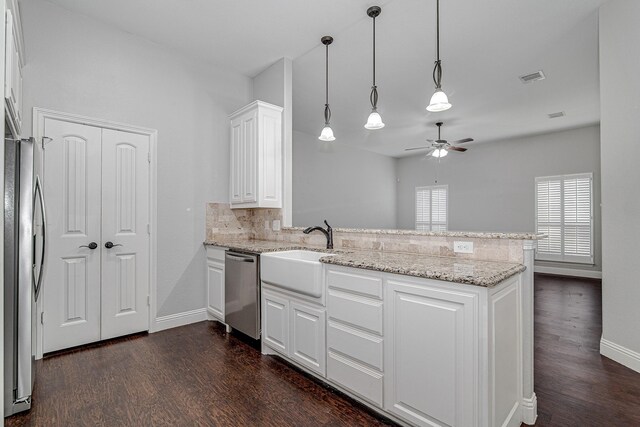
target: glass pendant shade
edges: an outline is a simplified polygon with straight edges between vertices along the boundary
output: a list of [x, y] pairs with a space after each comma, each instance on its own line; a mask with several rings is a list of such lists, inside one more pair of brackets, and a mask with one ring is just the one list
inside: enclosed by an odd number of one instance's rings
[[367, 123], [363, 126], [367, 129], [372, 130], [380, 129], [384, 127], [385, 125], [382, 121], [380, 114], [376, 111], [372, 111], [368, 118]]
[[433, 157], [440, 158], [445, 157], [448, 153], [448, 151], [444, 149], [437, 149], [431, 154]]
[[319, 140], [324, 141], [334, 141], [335, 139], [333, 132], [330, 126], [325, 126], [322, 130], [321, 134], [318, 138]]
[[431, 112], [439, 112], [447, 110], [453, 106], [449, 102], [446, 94], [440, 89], [436, 89], [434, 93], [431, 98], [429, 106], [426, 107], [427, 110]]

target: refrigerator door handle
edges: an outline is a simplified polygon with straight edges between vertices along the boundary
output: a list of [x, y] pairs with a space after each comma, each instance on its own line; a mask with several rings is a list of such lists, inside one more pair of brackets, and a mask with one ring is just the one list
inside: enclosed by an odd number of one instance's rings
[[[42, 243], [40, 265], [37, 281], [34, 273], [32, 276], [35, 301], [37, 301], [40, 293], [43, 278], [44, 268], [44, 263], [46, 251], [46, 212], [44, 198], [41, 184], [39, 176], [36, 176], [36, 180], [34, 194], [34, 206], [36, 197], [38, 196], [42, 219]], [[33, 269], [35, 274], [36, 265], [34, 259]], [[35, 208], [32, 212], [35, 220]]]

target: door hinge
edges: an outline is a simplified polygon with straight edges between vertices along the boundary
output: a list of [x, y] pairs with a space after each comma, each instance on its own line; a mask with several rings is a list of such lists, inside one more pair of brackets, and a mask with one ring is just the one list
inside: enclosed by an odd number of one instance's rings
[[41, 319], [40, 319], [42, 326], [44, 323], [44, 312], [41, 312], [41, 317], [40, 315]]
[[149, 151], [148, 154], [148, 163], [151, 163], [151, 155]]
[[150, 236], [151, 233], [151, 230], [149, 222], [147, 225], [147, 232]]
[[147, 298], [147, 305], [150, 306], [150, 295], [148, 295]]

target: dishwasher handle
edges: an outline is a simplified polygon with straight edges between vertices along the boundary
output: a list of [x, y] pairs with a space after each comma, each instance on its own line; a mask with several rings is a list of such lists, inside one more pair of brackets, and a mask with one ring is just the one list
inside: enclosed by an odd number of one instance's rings
[[234, 261], [243, 262], [253, 263], [254, 262], [254, 258], [248, 257], [243, 257], [238, 255], [232, 254], [227, 253], [226, 256], [227, 259], [230, 259]]

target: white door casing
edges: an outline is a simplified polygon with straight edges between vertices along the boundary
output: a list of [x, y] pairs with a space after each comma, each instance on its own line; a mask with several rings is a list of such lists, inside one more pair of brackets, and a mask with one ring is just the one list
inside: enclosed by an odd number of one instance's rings
[[[102, 260], [102, 326], [101, 339], [108, 339], [149, 329], [149, 228], [149, 140], [149, 136], [103, 128], [102, 133], [102, 238], [101, 242]], [[107, 241], [120, 246], [106, 247]]]
[[[43, 353], [150, 329], [150, 277], [155, 276], [151, 263], [156, 253], [151, 241], [151, 206], [155, 205], [151, 182], [151, 151], [155, 138], [155, 132], [128, 132], [82, 124], [69, 117], [42, 117], [39, 113], [44, 110], [34, 109], [34, 124], [38, 120], [38, 134], [52, 138], [45, 148], [44, 184], [49, 216], [47, 237], [50, 249], [47, 259], [47, 272], [40, 309], [44, 312], [44, 320], [38, 342], [41, 347], [37, 353], [40, 358]], [[107, 249], [104, 245], [107, 241], [122, 245]], [[85, 247], [91, 242], [98, 244], [96, 250]]]
[[46, 318], [44, 325], [44, 353], [100, 340], [100, 247], [94, 250], [84, 247], [93, 242], [100, 244], [101, 224], [100, 220], [101, 156], [101, 128], [47, 119], [44, 124], [44, 131], [52, 140], [45, 151], [44, 184], [48, 216], [47, 231], [48, 253], [46, 259], [46, 280], [43, 290], [43, 301]]

